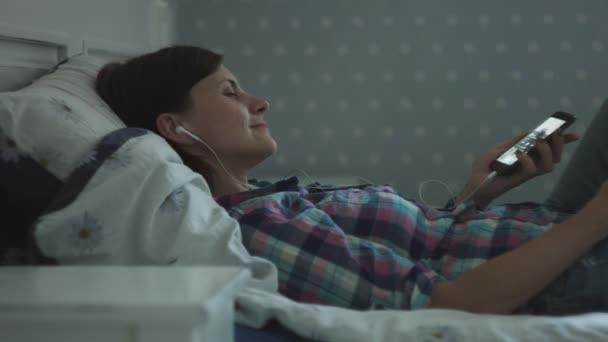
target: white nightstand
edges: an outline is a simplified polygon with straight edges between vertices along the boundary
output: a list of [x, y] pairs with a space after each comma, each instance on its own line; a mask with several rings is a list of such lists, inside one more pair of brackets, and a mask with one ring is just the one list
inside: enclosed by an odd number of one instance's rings
[[232, 341], [234, 325], [234, 296], [246, 283], [251, 274], [247, 269], [235, 267], [129, 267], [95, 266], [78, 267], [64, 266], [50, 267], [0, 267], [0, 342], [24, 341], [99, 342], [131, 341], [161, 342], [198, 341]]

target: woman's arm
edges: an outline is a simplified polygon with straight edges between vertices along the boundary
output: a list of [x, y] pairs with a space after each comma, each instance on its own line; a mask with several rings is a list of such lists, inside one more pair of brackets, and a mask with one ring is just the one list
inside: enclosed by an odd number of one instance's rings
[[596, 196], [578, 213], [567, 220], [554, 226], [545, 233], [516, 249], [490, 260], [466, 273], [456, 280], [436, 283], [433, 288], [430, 307], [459, 309], [474, 312], [503, 314], [510, 313], [538, 293], [578, 258], [590, 249], [597, 242], [608, 237], [608, 181]]

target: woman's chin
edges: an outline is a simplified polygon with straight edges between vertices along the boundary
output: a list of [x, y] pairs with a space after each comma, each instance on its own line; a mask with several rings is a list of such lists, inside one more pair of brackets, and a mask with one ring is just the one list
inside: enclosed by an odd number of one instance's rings
[[262, 163], [266, 160], [273, 156], [276, 152], [277, 148], [275, 142], [274, 144], [270, 144], [264, 147], [259, 149], [255, 152], [255, 156], [251, 155], [249, 155], [249, 157], [253, 157], [253, 165], [251, 165], [252, 168]]
[[277, 148], [277, 144], [273, 137], [268, 133], [265, 137], [264, 135], [264, 143], [270, 151], [271, 149], [273, 154], [276, 152]]
[[275, 140], [271, 138], [270, 137], [271, 142], [269, 142], [268, 150], [269, 152], [268, 158], [269, 157], [275, 154], [277, 150], [278, 146]]
[[255, 143], [249, 146], [255, 146], [255, 152], [254, 153], [263, 159], [267, 159], [277, 152], [277, 144], [273, 137], [267, 133], [265, 134], [254, 137]]

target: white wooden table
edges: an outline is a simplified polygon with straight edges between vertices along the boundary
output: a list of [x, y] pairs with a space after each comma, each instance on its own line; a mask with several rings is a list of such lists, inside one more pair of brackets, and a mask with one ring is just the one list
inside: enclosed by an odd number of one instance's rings
[[35, 342], [59, 341], [64, 342], [110, 342], [121, 341], [171, 342], [188, 341], [233, 341], [234, 317], [234, 296], [246, 283], [251, 273], [244, 268], [230, 267], [161, 267], [145, 266], [141, 267], [95, 266], [49, 266], [45, 267], [0, 267], [0, 342], [22, 341]]

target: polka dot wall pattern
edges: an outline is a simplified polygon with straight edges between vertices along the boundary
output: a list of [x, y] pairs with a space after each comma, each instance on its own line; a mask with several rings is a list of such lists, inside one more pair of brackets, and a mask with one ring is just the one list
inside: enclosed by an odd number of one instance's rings
[[[237, 76], [247, 90], [270, 101], [271, 109], [265, 116], [279, 145], [277, 153], [253, 171], [254, 176], [276, 178], [288, 175], [295, 168], [303, 169], [313, 177], [363, 177], [378, 183], [389, 183], [405, 194], [417, 197], [417, 183], [430, 178], [441, 179], [457, 193], [467, 180], [472, 162], [486, 149], [532, 127], [556, 110], [572, 112], [580, 118], [572, 131], [583, 134], [592, 116], [608, 96], [608, 67], [607, 40], [608, 24], [600, 15], [608, 10], [608, 3], [600, 0], [574, 3], [566, 0], [514, 1], [497, 4], [478, 0], [461, 3], [414, 1], [319, 1], [295, 2], [280, 0], [253, 1], [241, 0], [208, 1], [180, 0], [178, 10], [178, 42], [205, 47], [224, 54], [226, 64]], [[496, 203], [525, 200], [543, 200], [555, 185], [564, 166], [565, 161], [551, 174], [534, 180], [499, 199]], [[429, 185], [424, 199], [442, 205], [449, 195], [441, 186]], [[575, 148], [571, 146], [566, 149], [564, 161], [568, 160]]]

